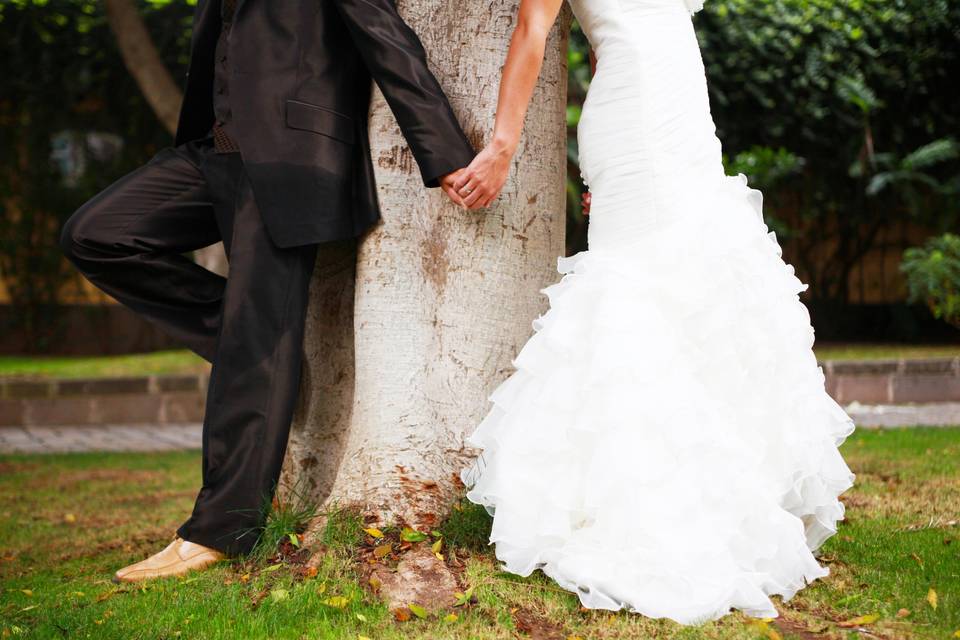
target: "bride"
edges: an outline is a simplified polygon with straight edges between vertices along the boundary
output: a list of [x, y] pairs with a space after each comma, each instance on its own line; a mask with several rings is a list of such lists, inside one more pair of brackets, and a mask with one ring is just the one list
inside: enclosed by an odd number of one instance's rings
[[[710, 111], [704, 69], [690, 15], [703, 5], [692, 0], [570, 0], [596, 54], [596, 72], [578, 130], [582, 174], [592, 193], [588, 251], [558, 261], [563, 280], [547, 289], [551, 310], [533, 323], [536, 332], [515, 359], [516, 372], [492, 394], [492, 410], [467, 441], [483, 453], [462, 475], [470, 498], [494, 515], [490, 540], [506, 570], [524, 576], [539, 568], [590, 608], [623, 609], [691, 624], [722, 617], [733, 607], [758, 618], [778, 615], [770, 596], [788, 597], [827, 572], [812, 554], [833, 533], [845, 510], [837, 498], [854, 480], [836, 447], [854, 430], [850, 418], [824, 391], [824, 379], [812, 351], [813, 328], [798, 293], [804, 290], [761, 218], [761, 194], [747, 187], [745, 177], [726, 177]], [[543, 58], [545, 41], [563, 0], [523, 0], [501, 84], [493, 141], [460, 176], [456, 188], [468, 207], [486, 206], [497, 196], [506, 179]]]

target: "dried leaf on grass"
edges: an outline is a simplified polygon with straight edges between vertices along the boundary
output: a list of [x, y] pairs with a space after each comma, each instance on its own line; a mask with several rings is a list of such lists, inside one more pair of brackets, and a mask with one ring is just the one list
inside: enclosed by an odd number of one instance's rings
[[322, 603], [328, 606], [342, 609], [346, 607], [350, 602], [349, 598], [342, 596], [332, 596], [322, 601]]
[[869, 614], [867, 615], [862, 615], [839, 623], [839, 626], [846, 628], [865, 626], [875, 623], [880, 617], [878, 614]]

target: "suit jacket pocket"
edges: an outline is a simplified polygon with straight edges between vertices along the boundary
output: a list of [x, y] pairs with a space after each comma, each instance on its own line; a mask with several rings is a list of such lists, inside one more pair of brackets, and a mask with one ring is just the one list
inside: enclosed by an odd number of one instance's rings
[[354, 119], [327, 108], [293, 99], [287, 99], [286, 104], [286, 125], [290, 128], [310, 131], [336, 139], [349, 144], [354, 144], [356, 139]]

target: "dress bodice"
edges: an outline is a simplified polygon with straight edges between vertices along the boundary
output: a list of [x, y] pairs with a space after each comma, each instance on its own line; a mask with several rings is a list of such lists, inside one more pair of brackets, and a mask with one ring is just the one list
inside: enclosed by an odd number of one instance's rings
[[592, 46], [598, 53], [609, 44], [616, 41], [633, 32], [632, 24], [646, 16], [680, 12], [692, 14], [703, 8], [704, 0], [568, 0], [580, 25]]

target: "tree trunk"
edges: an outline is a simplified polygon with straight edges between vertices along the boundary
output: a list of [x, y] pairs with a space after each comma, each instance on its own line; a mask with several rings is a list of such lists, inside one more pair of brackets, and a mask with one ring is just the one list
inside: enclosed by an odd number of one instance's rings
[[[462, 488], [457, 475], [475, 453], [462, 443], [488, 410], [487, 395], [511, 372], [511, 360], [532, 332], [531, 323], [546, 307], [540, 289], [557, 280], [556, 258], [564, 251], [566, 142], [566, 36], [570, 16], [565, 12], [550, 37], [543, 73], [531, 106], [514, 169], [499, 201], [489, 210], [468, 213], [450, 204], [440, 191], [424, 189], [411, 154], [383, 97], [377, 92], [371, 108], [370, 136], [384, 221], [362, 241], [358, 251], [353, 332], [354, 377], [343, 377], [330, 400], [331, 388], [311, 373], [303, 390], [305, 407], [295, 424], [284, 482], [310, 486], [314, 497], [330, 505], [357, 506], [381, 523], [404, 523], [425, 529], [443, 518]], [[480, 148], [492, 131], [501, 71], [517, 10], [518, 0], [465, 3], [455, 0], [400, 0], [400, 11], [423, 41], [433, 68], [475, 147]], [[347, 348], [337, 347], [344, 359], [330, 364], [327, 348], [316, 349], [320, 332], [312, 329], [308, 342], [308, 371], [347, 372]], [[332, 485], [311, 480], [320, 474], [329, 479], [335, 459], [343, 457]], [[337, 435], [337, 454], [328, 453], [329, 433]], [[348, 414], [339, 404], [352, 396], [352, 410]], [[323, 413], [311, 408], [326, 403], [335, 407]]]

